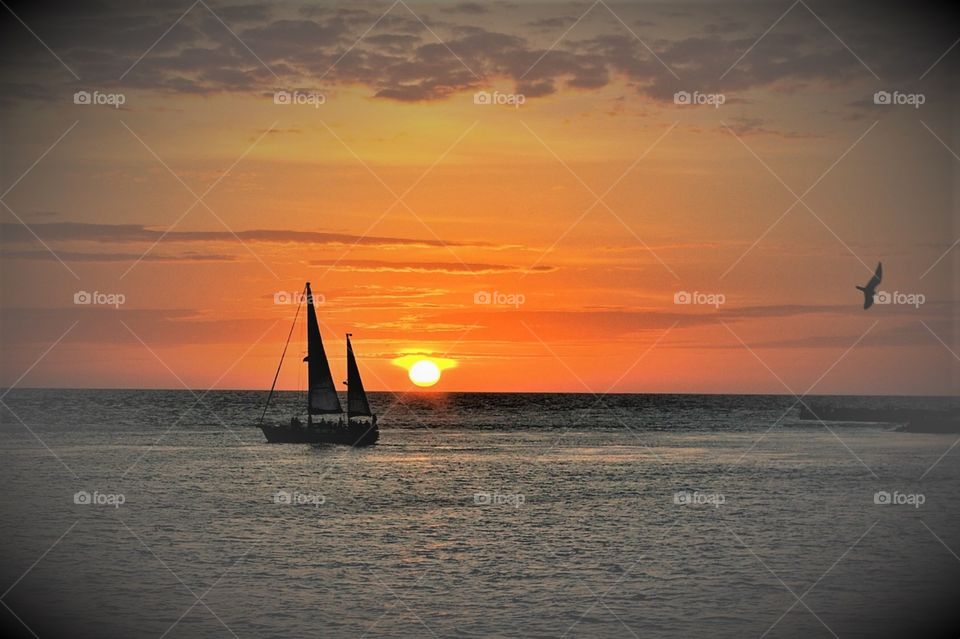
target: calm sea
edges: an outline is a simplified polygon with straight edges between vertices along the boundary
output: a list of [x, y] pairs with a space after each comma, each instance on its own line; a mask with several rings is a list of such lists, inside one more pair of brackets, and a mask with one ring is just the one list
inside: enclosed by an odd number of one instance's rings
[[[927, 636], [955, 616], [960, 580], [960, 452], [957, 436], [898, 433], [889, 425], [800, 422], [791, 397], [525, 394], [370, 395], [382, 428], [380, 444], [368, 449], [266, 444], [256, 425], [265, 393], [247, 392], [13, 390], [0, 410], [2, 442], [2, 581], [5, 624], [42, 637], [828, 637]], [[834, 405], [947, 406], [956, 399], [815, 398]], [[286, 420], [301, 404], [297, 393], [282, 393], [267, 418]]]

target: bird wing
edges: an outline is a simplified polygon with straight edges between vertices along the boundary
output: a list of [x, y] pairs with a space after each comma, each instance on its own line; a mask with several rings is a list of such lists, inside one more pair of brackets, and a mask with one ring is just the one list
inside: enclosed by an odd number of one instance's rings
[[874, 295], [868, 291], [864, 291], [864, 303], [863, 307], [865, 310], [870, 308], [874, 302]]
[[882, 269], [882, 263], [879, 262], [874, 275], [868, 283], [866, 288], [872, 289], [879, 285], [882, 279], [883, 272]]

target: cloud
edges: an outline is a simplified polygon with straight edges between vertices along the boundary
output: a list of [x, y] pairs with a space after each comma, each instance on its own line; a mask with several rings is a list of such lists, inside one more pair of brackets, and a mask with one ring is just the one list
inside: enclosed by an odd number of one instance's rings
[[[238, 231], [234, 233], [227, 231], [184, 231], [174, 230], [167, 232], [140, 225], [124, 224], [106, 224], [70, 222], [31, 223], [30, 228], [45, 241], [86, 241], [106, 243], [155, 242], [162, 239], [171, 242], [235, 242], [237, 237], [244, 241], [255, 242], [358, 246], [367, 247], [416, 247], [433, 248], [451, 246], [467, 246], [483, 248], [498, 248], [482, 242], [447, 242], [442, 240], [360, 235], [314, 231], [259, 229]], [[36, 241], [29, 229], [18, 223], [0, 223], [0, 243], [31, 243]]]
[[[860, 333], [855, 332], [820, 334], [750, 342], [750, 348], [755, 350], [768, 349], [795, 349], [828, 348], [842, 351], [848, 349], [853, 343], [858, 343], [858, 348], [890, 347], [895, 348], [928, 348], [949, 354], [918, 321], [899, 322], [897, 326], [879, 327], [872, 331], [865, 337]], [[698, 348], [735, 348], [743, 346], [733, 338], [734, 343], [710, 342], [689, 343], [685, 347]], [[949, 319], [941, 325], [944, 335], [949, 334]]]
[[[382, 310], [391, 313], [399, 309], [428, 309], [435, 310], [449, 307], [449, 303], [443, 303], [440, 299], [454, 292], [450, 289], [414, 287], [410, 286], [392, 286], [388, 287], [372, 284], [367, 285], [357, 284], [348, 288], [340, 289], [326, 289], [322, 291], [327, 301], [333, 303], [325, 306], [325, 312], [332, 314], [341, 313], [349, 317], [353, 317], [357, 309]], [[273, 300], [273, 294], [264, 295], [264, 299]]]
[[135, 346], [140, 342], [121, 325], [121, 320], [151, 347], [168, 345], [250, 343], [258, 339], [279, 318], [211, 318], [189, 309], [153, 309], [131, 308], [140, 301], [134, 293], [126, 294], [126, 304], [118, 309], [107, 306], [72, 306], [65, 308], [5, 308], [0, 311], [0, 328], [8, 345], [49, 344], [51, 335], [61, 335], [75, 320], [77, 324], [64, 341], [64, 344], [92, 344], [110, 346], [128, 345]]
[[271, 10], [265, 5], [257, 4], [247, 4], [245, 5], [224, 6], [217, 8], [217, 15], [226, 22], [231, 23], [262, 22], [268, 19]]
[[452, 7], [445, 9], [445, 11], [475, 15], [488, 13], [489, 7], [486, 6], [477, 2], [462, 2]]
[[271, 129], [263, 129], [255, 131], [256, 137], [258, 137], [264, 134], [270, 134], [274, 135], [281, 134], [298, 134], [302, 133], [302, 129], [296, 128], [273, 128]]
[[720, 22], [707, 24], [703, 29], [705, 33], [712, 34], [727, 34], [747, 30], [749, 26], [748, 22], [742, 21], [725, 20]]
[[[863, 312], [858, 304], [816, 305], [767, 305], [736, 307], [729, 301], [719, 310], [709, 308], [675, 307], [671, 300], [660, 305], [642, 308], [618, 308], [537, 310], [525, 308], [538, 303], [535, 293], [527, 295], [526, 307], [504, 309], [496, 306], [472, 306], [465, 310], [446, 311], [418, 316], [421, 321], [455, 325], [477, 325], [476, 333], [472, 338], [522, 342], [537, 341], [536, 336], [548, 343], [559, 341], [582, 341], [587, 335], [602, 335], [604, 340], [630, 340], [646, 336], [655, 331], [661, 332], [674, 326], [675, 336], [692, 329], [716, 328], [716, 338], [685, 343], [673, 341], [671, 346], [713, 348], [743, 348], [719, 322], [738, 324], [774, 318], [782, 320], [803, 318], [803, 322], [830, 327], [843, 319], [862, 320]], [[813, 337], [793, 336], [756, 345], [764, 347], [802, 348], [828, 346], [840, 341], [845, 349], [859, 337], [855, 335], [844, 343], [842, 338], [821, 341]], [[893, 316], [923, 330], [912, 307], [892, 308], [883, 309], [888, 320]], [[944, 317], [945, 309], [927, 309], [930, 317]], [[895, 336], [890, 336], [890, 344], [900, 344]]]
[[45, 250], [25, 250], [21, 251], [3, 251], [0, 255], [3, 259], [55, 261], [60, 260], [67, 262], [134, 262], [138, 261], [157, 262], [228, 262], [237, 260], [235, 256], [219, 254], [186, 253], [180, 254], [161, 254], [149, 253], [145, 255], [141, 253], [95, 253], [58, 250], [54, 253]]
[[735, 134], [740, 137], [759, 135], [767, 135], [784, 138], [793, 139], [805, 139], [823, 137], [815, 134], [795, 131], [785, 131], [768, 126], [769, 120], [765, 118], [757, 118], [735, 117], [726, 123], [726, 127], [722, 126], [719, 128], [725, 131], [727, 128]]
[[557, 16], [555, 17], [543, 18], [527, 22], [526, 26], [533, 29], [551, 30], [563, 29], [575, 23], [577, 19], [572, 16]]
[[[179, 16], [180, 8], [133, 5], [109, 1], [68, 13], [30, 13], [28, 22], [37, 26], [49, 43], [91, 86], [153, 89], [160, 92], [201, 95], [219, 92], [244, 92], [259, 95], [281, 84], [296, 86], [311, 78], [323, 78], [323, 83], [366, 87], [375, 98], [407, 102], [443, 100], [505, 78], [531, 99], [569, 88], [584, 92], [601, 88], [620, 78], [649, 99], [667, 101], [680, 89], [733, 93], [761, 87], [797, 87], [813, 83], [843, 87], [852, 81], [871, 76], [858, 59], [800, 4], [758, 43], [757, 38], [770, 23], [765, 16], [732, 2], [721, 20], [698, 11], [673, 17], [685, 27], [676, 32], [698, 35], [646, 40], [656, 56], [616, 20], [582, 25], [554, 44], [548, 30], [563, 32], [574, 21], [563, 8], [539, 4], [536, 19], [516, 20], [516, 9], [497, 3], [462, 2], [446, 9], [428, 4], [415, 15], [399, 7], [382, 16], [380, 8], [293, 7], [285, 10], [252, 3], [216, 6], [227, 27], [199, 6], [190, 12], [118, 84], [117, 80]], [[946, 21], [933, 21], [929, 15], [870, 5], [871, 20], [864, 20], [862, 4], [821, 9], [825, 21], [888, 83], [912, 81], [953, 41]], [[37, 72], [51, 67], [46, 53], [11, 23], [3, 33], [10, 62], [2, 63], [5, 99], [63, 99], [74, 87], [57, 84], [70, 81], [58, 70]], [[617, 8], [626, 23], [637, 24], [636, 6]], [[956, 59], [948, 57], [940, 63], [936, 73], [956, 73]], [[643, 8], [643, 17], [667, 16], [664, 8]], [[462, 19], [482, 14], [488, 29]], [[429, 14], [440, 8], [447, 19], [439, 22]], [[678, 83], [661, 61], [683, 79]]]
[[[352, 308], [376, 309], [361, 302], [342, 300], [334, 290], [327, 297], [338, 302], [329, 306], [348, 313], [350, 326], [363, 330], [367, 339], [407, 339], [411, 332], [469, 334], [469, 341], [521, 342], [540, 348], [538, 338], [550, 344], [565, 341], [583, 342], [585, 336], [601, 334], [606, 341], [630, 341], [654, 339], [675, 324], [661, 348], [743, 349], [742, 345], [718, 322], [739, 323], [765, 318], [809, 318], [810, 332], [805, 335], [788, 335], [778, 339], [748, 340], [751, 348], [805, 349], [814, 348], [846, 349], [861, 336], [862, 327], [849, 330], [837, 329], [837, 321], [843, 318], [863, 322], [863, 312], [855, 305], [801, 305], [759, 306], [694, 312], [672, 307], [539, 310], [476, 305], [468, 294], [461, 309], [411, 308], [399, 317], [368, 312], [363, 320], [348, 311]], [[158, 301], [151, 293], [127, 292], [125, 305], [119, 308], [94, 306], [74, 306], [66, 299], [63, 306], [52, 308], [0, 307], [0, 332], [9, 346], [48, 345], [52, 335], [60, 335], [75, 321], [80, 321], [64, 343], [114, 346], [125, 344], [128, 334], [119, 321], [127, 323], [147, 344], [161, 346], [234, 343], [246, 345], [258, 339], [272, 325], [289, 328], [286, 308], [273, 307], [277, 316], [227, 317], [189, 308], [143, 308]], [[952, 360], [948, 352], [919, 322], [913, 309], [885, 309], [895, 313], [898, 321], [876, 327], [860, 345], [863, 349], [886, 346], [929, 348]], [[928, 309], [926, 323], [949, 343], [956, 308], [954, 302], [952, 308]], [[532, 293], [527, 300], [528, 305], [538, 302]], [[824, 327], [828, 334], [816, 334], [816, 327]], [[133, 336], [129, 336], [130, 345], [140, 346]]]
[[555, 271], [557, 267], [547, 266], [536, 266], [531, 268], [497, 264], [457, 262], [407, 262], [403, 263], [378, 260], [342, 260], [338, 261], [310, 261], [312, 267], [325, 268], [342, 271], [365, 272], [424, 273], [442, 273], [454, 275], [469, 275], [511, 273], [545, 273]]

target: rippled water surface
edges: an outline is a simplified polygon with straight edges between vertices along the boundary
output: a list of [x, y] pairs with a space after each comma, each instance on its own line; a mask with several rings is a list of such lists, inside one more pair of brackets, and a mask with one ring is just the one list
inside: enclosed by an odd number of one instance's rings
[[[367, 449], [266, 444], [256, 425], [263, 393], [17, 390], [7, 395], [0, 428], [3, 439], [3, 602], [39, 637], [158, 637], [717, 637], [918, 636], [952, 615], [960, 575], [960, 455], [955, 436], [896, 433], [891, 426], [798, 422], [792, 397], [523, 395], [371, 396], [383, 426], [380, 445]], [[283, 394], [267, 419], [285, 419], [299, 404], [296, 394]], [[875, 492], [885, 491], [909, 504], [875, 504]], [[951, 400], [899, 400], [891, 405], [943, 405]], [[79, 490], [103, 504], [73, 503]], [[867, 399], [831, 399], [846, 406]]]

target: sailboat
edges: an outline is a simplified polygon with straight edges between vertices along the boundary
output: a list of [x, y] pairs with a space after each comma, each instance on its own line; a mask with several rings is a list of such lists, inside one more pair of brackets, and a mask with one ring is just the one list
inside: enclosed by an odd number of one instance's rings
[[374, 444], [380, 438], [376, 415], [372, 413], [363, 385], [351, 342], [352, 333], [346, 333], [347, 402], [346, 413], [342, 409], [321, 338], [310, 282], [305, 287], [306, 306], [307, 356], [302, 360], [308, 364], [307, 414], [305, 423], [297, 416], [293, 416], [289, 423], [265, 424], [263, 420], [270, 402], [289, 342], [296, 324], [296, 317], [288, 335], [277, 371], [260, 420], [259, 426], [269, 443], [325, 443], [364, 446]]

